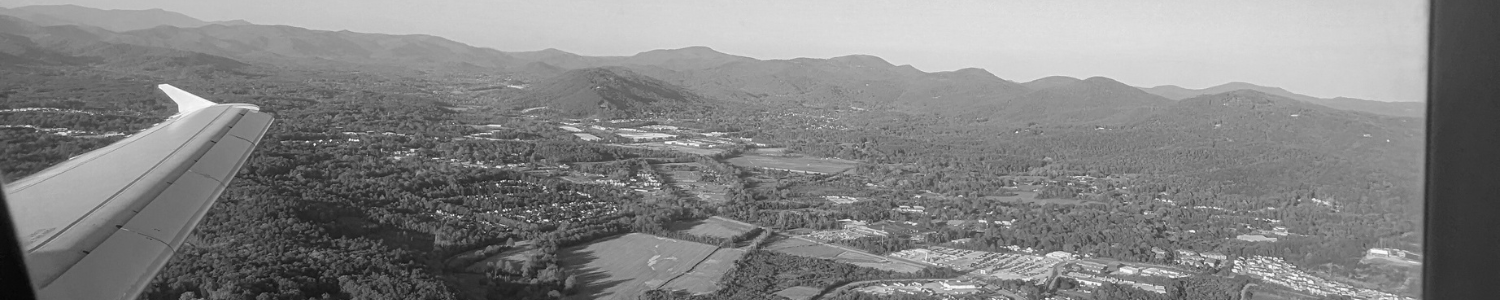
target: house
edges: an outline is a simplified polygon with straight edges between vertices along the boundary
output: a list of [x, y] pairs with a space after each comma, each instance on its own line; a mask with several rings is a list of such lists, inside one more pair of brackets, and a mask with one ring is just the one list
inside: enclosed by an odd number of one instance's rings
[[1154, 247], [1150, 250], [1153, 252], [1155, 258], [1160, 259], [1165, 258], [1165, 257], [1168, 252], [1165, 250], [1158, 247]]

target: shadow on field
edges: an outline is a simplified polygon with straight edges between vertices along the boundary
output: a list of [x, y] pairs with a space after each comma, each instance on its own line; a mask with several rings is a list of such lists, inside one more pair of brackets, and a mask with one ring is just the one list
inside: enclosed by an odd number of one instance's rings
[[[586, 250], [587, 244], [563, 249], [559, 251], [558, 261], [572, 274], [577, 277], [578, 292], [565, 299], [611, 299], [620, 298], [624, 295], [615, 295], [611, 298], [604, 298], [608, 295], [605, 291], [620, 284], [628, 282], [634, 278], [626, 278], [618, 280], [612, 280], [609, 274], [598, 268], [586, 266], [600, 257]], [[598, 243], [620, 238], [625, 235], [616, 236], [602, 239], [589, 243]]]
[[707, 219], [700, 219], [696, 220], [686, 221], [673, 222], [665, 225], [664, 228], [665, 229], [673, 231], [686, 231], [691, 229], [695, 227], [706, 223]]

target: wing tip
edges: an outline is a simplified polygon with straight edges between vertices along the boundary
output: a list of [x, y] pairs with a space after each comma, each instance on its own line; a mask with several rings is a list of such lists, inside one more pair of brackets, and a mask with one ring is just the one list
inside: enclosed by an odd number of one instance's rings
[[218, 104], [198, 96], [180, 89], [169, 84], [159, 84], [157, 87], [168, 95], [178, 106], [178, 114], [187, 113]]

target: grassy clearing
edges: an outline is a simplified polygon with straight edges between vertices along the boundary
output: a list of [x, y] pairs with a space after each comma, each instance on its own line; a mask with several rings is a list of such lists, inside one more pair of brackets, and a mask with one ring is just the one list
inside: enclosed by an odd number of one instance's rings
[[[715, 252], [716, 246], [659, 237], [653, 235], [633, 233], [600, 240], [586, 245], [563, 249], [559, 257], [562, 264], [572, 274], [577, 274], [581, 288], [579, 293], [567, 299], [634, 299], [643, 291], [660, 288], [680, 275], [689, 272]], [[694, 278], [704, 277], [719, 278], [727, 268], [705, 267]], [[728, 254], [724, 254], [719, 259], [728, 258]], [[718, 273], [713, 273], [711, 269], [716, 269]], [[692, 282], [698, 279], [685, 279]]]
[[672, 230], [683, 231], [689, 234], [701, 236], [709, 236], [726, 238], [745, 233], [754, 229], [754, 227], [739, 223], [728, 221], [719, 217], [711, 217], [706, 219], [688, 222], [682, 222], [670, 224], [667, 228]]
[[764, 249], [787, 254], [825, 259], [878, 269], [908, 273], [915, 273], [924, 268], [923, 264], [876, 255], [823, 243], [816, 242], [800, 238], [784, 237], [776, 237], [780, 239], [770, 243]]
[[847, 170], [856, 166], [860, 162], [848, 160], [829, 158], [797, 157], [786, 157], [755, 155], [743, 155], [726, 160], [731, 164], [748, 167], [753, 167], [821, 173], [837, 173]]
[[698, 155], [711, 155], [720, 153], [724, 151], [723, 149], [709, 149], [692, 147], [677, 145], [670, 145], [659, 142], [649, 142], [645, 143], [617, 144], [610, 144], [616, 146], [636, 148], [646, 149], [661, 150], [674, 151]]
[[746, 253], [742, 249], [722, 248], [714, 252], [701, 262], [694, 266], [692, 270], [668, 282], [662, 288], [668, 290], [685, 290], [694, 294], [704, 294], [716, 291], [720, 286], [720, 279], [724, 277], [724, 273], [734, 266], [734, 262], [738, 260]]

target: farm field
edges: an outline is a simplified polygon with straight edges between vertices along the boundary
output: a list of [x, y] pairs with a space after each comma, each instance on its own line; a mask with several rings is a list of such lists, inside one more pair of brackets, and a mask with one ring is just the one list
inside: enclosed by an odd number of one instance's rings
[[827, 244], [814, 242], [807, 239], [779, 236], [777, 240], [770, 243], [764, 249], [794, 255], [817, 258], [828, 259], [861, 266], [893, 271], [909, 273], [916, 273], [927, 266], [921, 264], [860, 252], [853, 251]]
[[720, 286], [720, 280], [727, 271], [734, 266], [734, 262], [738, 261], [745, 253], [744, 249], [722, 248], [714, 252], [687, 272], [665, 284], [662, 288], [668, 290], [685, 290], [694, 294], [704, 294], [716, 291]]
[[[717, 247], [705, 244], [658, 237], [646, 234], [632, 233], [604, 239], [585, 245], [562, 249], [559, 254], [559, 262], [572, 274], [578, 274], [580, 291], [566, 299], [634, 299], [643, 291], [660, 288], [679, 275], [687, 273], [714, 253]], [[702, 276], [718, 278], [726, 268], [709, 267], [695, 277]]]
[[700, 148], [677, 145], [670, 145], [659, 142], [649, 142], [645, 143], [617, 144], [611, 144], [617, 146], [635, 148], [659, 150], [675, 151], [680, 152], [698, 155], [711, 155], [720, 153], [724, 151], [723, 149], [714, 149]]
[[748, 150], [751, 153], [763, 155], [784, 155], [786, 151], [786, 148], [756, 148]]
[[670, 134], [650, 132], [628, 132], [622, 131], [613, 133], [622, 137], [627, 138], [634, 140], [654, 139], [663, 138], [669, 138], [676, 137], [676, 135]]
[[785, 157], [754, 155], [743, 155], [726, 160], [732, 164], [742, 166], [819, 173], [838, 173], [857, 166], [859, 162], [855, 161], [831, 158], [795, 157]]
[[667, 228], [673, 230], [684, 231], [689, 234], [701, 236], [709, 236], [726, 238], [745, 233], [755, 228], [745, 224], [729, 221], [715, 216], [701, 220], [690, 222], [682, 222], [671, 224]]

